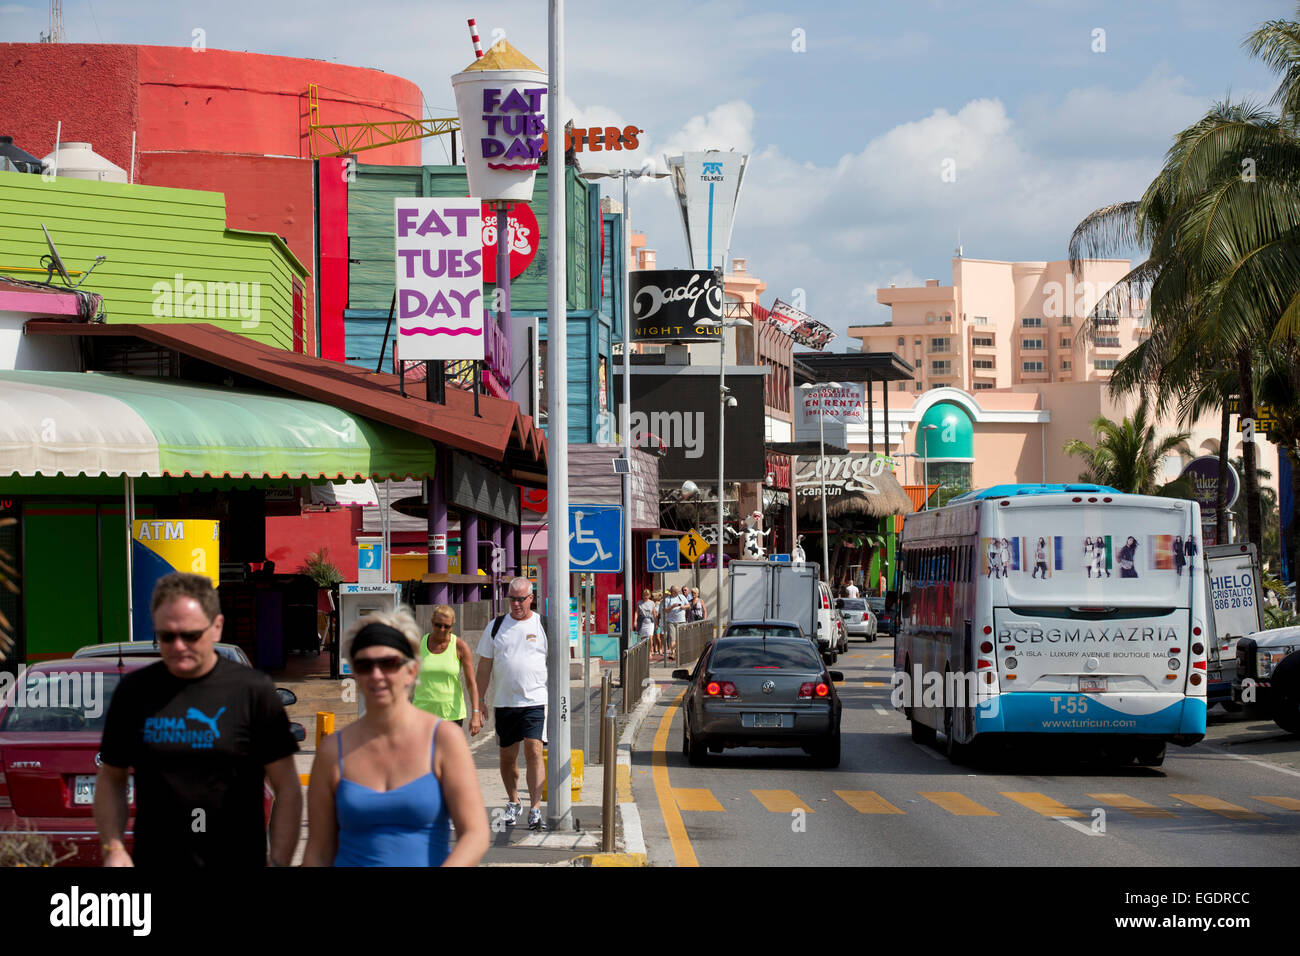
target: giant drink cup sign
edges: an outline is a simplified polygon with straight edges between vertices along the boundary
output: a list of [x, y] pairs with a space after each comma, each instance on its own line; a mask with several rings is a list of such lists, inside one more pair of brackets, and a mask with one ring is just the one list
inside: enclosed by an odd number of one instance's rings
[[500, 41], [462, 72], [451, 77], [464, 141], [466, 169], [470, 194], [485, 200], [529, 201], [532, 197], [534, 180], [542, 155], [548, 75], [505, 40]]

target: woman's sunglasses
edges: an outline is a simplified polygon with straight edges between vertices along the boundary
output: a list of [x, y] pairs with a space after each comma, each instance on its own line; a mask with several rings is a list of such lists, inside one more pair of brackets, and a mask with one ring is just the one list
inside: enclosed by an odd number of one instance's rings
[[396, 655], [379, 658], [368, 658], [354, 660], [352, 666], [356, 674], [363, 676], [370, 675], [377, 666], [385, 675], [392, 675], [398, 672], [408, 660]]

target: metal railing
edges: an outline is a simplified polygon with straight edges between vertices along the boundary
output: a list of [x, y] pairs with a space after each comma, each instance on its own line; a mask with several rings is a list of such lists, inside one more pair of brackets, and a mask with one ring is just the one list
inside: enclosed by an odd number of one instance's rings
[[628, 648], [623, 661], [622, 694], [622, 710], [624, 714], [630, 713], [640, 701], [645, 683], [650, 678], [650, 669], [651, 639], [648, 638], [640, 641]]
[[691, 667], [697, 661], [707, 644], [713, 640], [714, 624], [709, 620], [677, 624], [669, 624], [676, 651], [677, 667]]

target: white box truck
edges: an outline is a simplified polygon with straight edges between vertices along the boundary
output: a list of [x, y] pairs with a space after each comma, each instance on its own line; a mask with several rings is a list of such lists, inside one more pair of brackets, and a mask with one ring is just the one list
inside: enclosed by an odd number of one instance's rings
[[1262, 629], [1262, 591], [1258, 558], [1252, 542], [1205, 547], [1204, 552], [1209, 591], [1213, 606], [1213, 629], [1208, 652], [1209, 686], [1206, 703], [1230, 703], [1232, 699], [1232, 686], [1237, 674], [1237, 640]]
[[818, 564], [736, 560], [729, 563], [729, 621], [733, 623], [770, 620], [788, 621], [798, 624], [809, 638], [815, 641], [824, 658], [833, 661], [835, 654], [833, 644], [837, 639], [833, 614], [830, 609], [829, 592], [822, 595]]

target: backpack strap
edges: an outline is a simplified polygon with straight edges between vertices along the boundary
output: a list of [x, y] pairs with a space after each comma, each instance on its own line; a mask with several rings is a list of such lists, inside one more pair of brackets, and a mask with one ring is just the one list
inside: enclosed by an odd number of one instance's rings
[[495, 639], [501, 627], [506, 616], [506, 614], [501, 614], [495, 618], [492, 628], [491, 637]]

